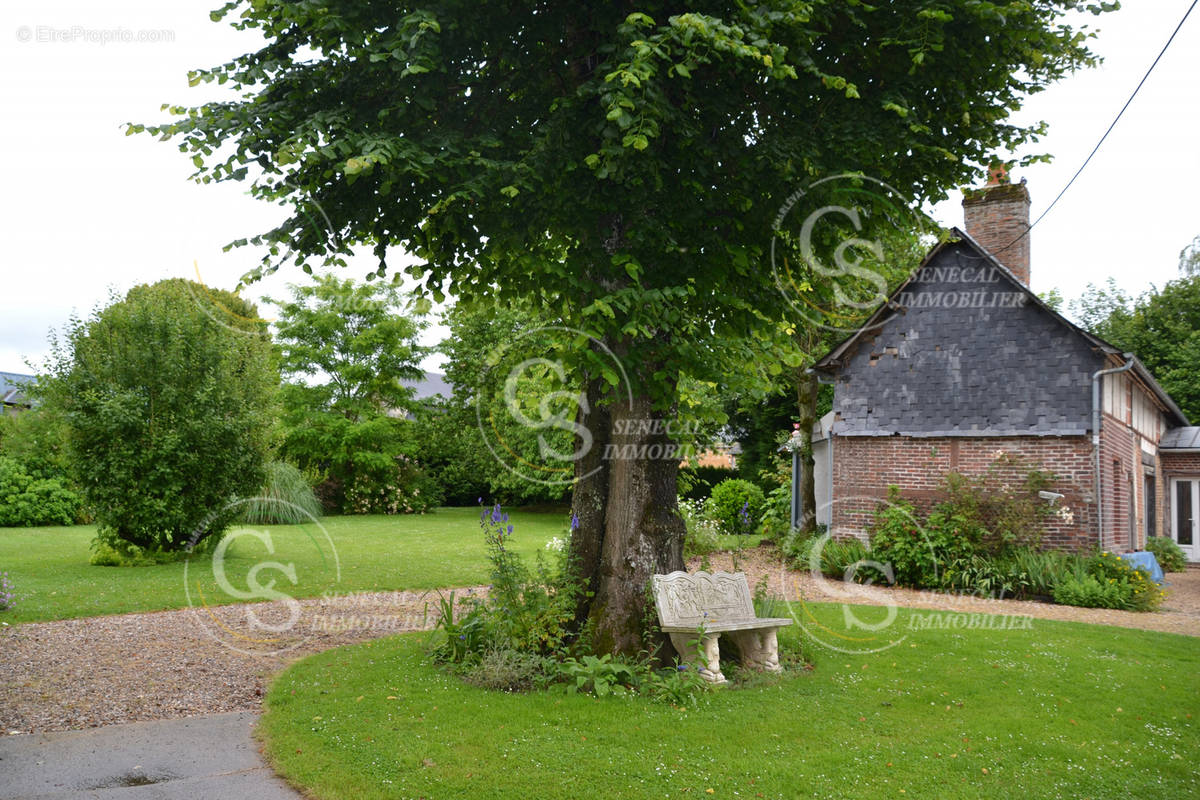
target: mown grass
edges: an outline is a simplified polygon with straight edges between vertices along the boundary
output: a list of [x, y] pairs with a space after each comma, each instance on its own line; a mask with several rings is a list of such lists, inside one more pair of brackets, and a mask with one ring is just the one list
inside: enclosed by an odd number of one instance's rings
[[[189, 605], [188, 594], [212, 605], [256, 599], [249, 571], [263, 562], [295, 566], [296, 584], [276, 568], [262, 568], [255, 578], [260, 586], [275, 580], [276, 589], [299, 599], [329, 592], [416, 590], [486, 583], [490, 571], [477, 508], [443, 508], [427, 515], [330, 517], [322, 520], [321, 525], [274, 526], [256, 525], [244, 530], [270, 533], [270, 542], [253, 535], [233, 535], [224, 559], [226, 584], [252, 597], [232, 595], [216, 581], [211, 553], [190, 561], [139, 567], [99, 567], [88, 564], [94, 527], [0, 528], [0, 572], [8, 572], [17, 597], [15, 607], [0, 613], [0, 621], [12, 623], [181, 608]], [[567, 517], [563, 512], [529, 512], [516, 509], [510, 516], [517, 530], [515, 546], [523, 556], [530, 557], [555, 535], [566, 539]]]
[[[319, 798], [702, 797], [830, 798], [1187, 798], [1200, 796], [1200, 645], [1191, 637], [1035, 619], [1031, 630], [908, 629], [911, 611], [901, 610], [895, 624], [904, 641], [879, 653], [852, 656], [817, 648], [815, 670], [749, 689], [716, 691], [682, 709], [638, 699], [545, 693], [509, 695], [474, 689], [426, 662], [421, 633], [321, 653], [291, 666], [271, 687], [261, 728], [269, 756], [281, 774]], [[840, 606], [808, 606], [818, 621], [833, 628], [840, 624]]]

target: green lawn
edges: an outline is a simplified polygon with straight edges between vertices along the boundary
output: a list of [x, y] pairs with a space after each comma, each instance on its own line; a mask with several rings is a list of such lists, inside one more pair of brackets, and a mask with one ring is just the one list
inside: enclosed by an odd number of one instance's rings
[[[262, 568], [255, 578], [261, 586], [275, 579], [277, 588], [297, 598], [337, 592], [425, 589], [486, 583], [489, 569], [477, 508], [444, 508], [427, 515], [330, 517], [320, 526], [258, 526], [252, 530], [269, 531], [272, 554], [264, 540], [245, 534], [232, 539], [224, 561], [227, 585], [248, 593], [250, 570], [263, 561], [295, 566], [295, 586], [275, 568]], [[89, 564], [93, 526], [43, 528], [0, 528], [0, 572], [8, 572], [17, 597], [15, 608], [0, 613], [0, 621], [15, 623], [186, 607], [185, 569], [192, 594], [213, 605], [243, 600], [221, 589], [214, 576], [212, 555], [197, 557], [190, 562], [143, 567], [96, 567]], [[517, 551], [529, 557], [555, 535], [566, 539], [567, 513], [516, 511], [512, 513]]]
[[[422, 634], [411, 634], [323, 653], [294, 664], [272, 684], [261, 729], [276, 769], [319, 798], [558, 798], [742, 797], [791, 798], [1188, 798], [1200, 796], [1200, 643], [1195, 638], [1123, 629], [1035, 620], [1032, 630], [906, 629], [909, 611], [901, 610], [897, 625], [909, 635], [901, 644], [876, 654], [848, 656], [817, 648], [815, 669], [760, 688], [718, 691], [683, 710], [638, 699], [556, 694], [504, 695], [473, 688], [424, 663]], [[811, 606], [822, 623], [834, 626], [842, 613], [837, 606]]]

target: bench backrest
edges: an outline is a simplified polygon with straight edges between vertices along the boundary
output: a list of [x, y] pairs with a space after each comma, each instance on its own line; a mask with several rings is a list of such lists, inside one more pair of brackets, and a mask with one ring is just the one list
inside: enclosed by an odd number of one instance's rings
[[756, 617], [745, 573], [718, 572], [710, 574], [705, 572], [689, 573], [676, 571], [666, 575], [653, 575], [652, 580], [655, 602], [661, 624], [665, 627], [697, 627], [704, 623], [752, 620]]

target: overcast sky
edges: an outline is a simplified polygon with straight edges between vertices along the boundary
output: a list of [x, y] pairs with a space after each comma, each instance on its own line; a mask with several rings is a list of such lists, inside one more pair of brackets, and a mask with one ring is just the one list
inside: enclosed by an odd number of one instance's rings
[[[228, 288], [262, 255], [250, 247], [223, 254], [225, 242], [266, 230], [283, 217], [283, 209], [251, 199], [239, 185], [197, 186], [186, 179], [192, 163], [173, 146], [144, 136], [125, 137], [121, 123], [159, 121], [162, 102], [191, 106], [216, 96], [215, 87], [187, 88], [186, 71], [223, 62], [254, 48], [254, 36], [208, 20], [218, 0], [173, 0], [86, 2], [7, 0], [0, 8], [0, 151], [7, 154], [0, 223], [5, 249], [0, 287], [0, 371], [26, 372], [25, 360], [45, 357], [47, 330], [61, 327], [73, 311], [85, 315], [114, 291], [168, 277], [196, 277], [196, 265], [205, 284]], [[1138, 292], [1175, 277], [1178, 253], [1200, 230], [1200, 11], [1186, 25], [1113, 134], [1079, 180], [1032, 234], [1032, 286], [1038, 292], [1057, 287], [1068, 299], [1112, 275], [1127, 291]], [[1092, 47], [1107, 60], [1100, 69], [1082, 72], [1030, 99], [1019, 120], [1047, 119], [1051, 131], [1033, 150], [1054, 154], [1055, 162], [1014, 172], [1028, 181], [1036, 219], [1091, 151], [1192, 0], [1135, 0], [1119, 12], [1085, 20], [1102, 28]], [[247, 295], [283, 294], [283, 284], [306, 279], [295, 269], [276, 276]], [[962, 224], [959, 196], [932, 209], [943, 225]], [[365, 264], [347, 273], [361, 278]]]

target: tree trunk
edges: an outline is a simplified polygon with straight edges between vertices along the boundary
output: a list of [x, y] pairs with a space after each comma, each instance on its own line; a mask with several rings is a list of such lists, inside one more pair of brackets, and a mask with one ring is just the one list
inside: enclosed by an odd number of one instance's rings
[[812, 443], [812, 431], [816, 421], [816, 409], [819, 387], [817, 375], [800, 370], [797, 374], [797, 403], [799, 428], [802, 447], [799, 454], [800, 472], [800, 528], [808, 533], [816, 530], [815, 464]]
[[580, 420], [594, 436], [591, 449], [576, 462], [577, 483], [573, 495], [572, 511], [579, 522], [572, 535], [570, 552], [574, 566], [590, 593], [581, 604], [579, 619], [589, 624], [595, 651], [631, 655], [647, 650], [665, 658], [673, 652], [666, 637], [647, 637], [648, 622], [656, 620], [649, 584], [652, 574], [684, 569], [682, 550], [684, 525], [677, 508], [677, 480], [679, 458], [666, 428], [672, 417], [666, 412], [652, 410], [650, 398], [634, 396], [630, 402], [624, 397], [599, 413], [591, 401], [600, 397], [601, 384], [593, 380], [586, 389], [591, 413], [581, 413]]

